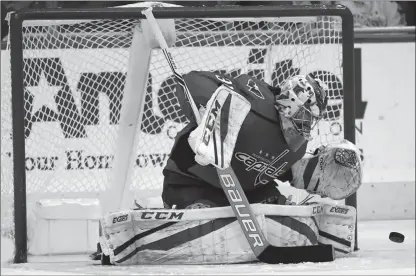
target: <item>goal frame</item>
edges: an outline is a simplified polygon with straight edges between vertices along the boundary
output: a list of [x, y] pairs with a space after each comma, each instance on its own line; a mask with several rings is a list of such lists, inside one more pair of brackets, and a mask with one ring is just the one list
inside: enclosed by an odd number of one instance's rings
[[[145, 19], [141, 12], [146, 8], [98, 8], [82, 10], [72, 9], [23, 10], [11, 14], [9, 23], [10, 27], [11, 84], [12, 100], [13, 167], [14, 203], [14, 214], [15, 248], [14, 263], [26, 263], [28, 258], [27, 229], [26, 174], [25, 163], [24, 94], [23, 35], [23, 22], [27, 20], [88, 20], [111, 19]], [[339, 16], [342, 20], [341, 28], [342, 32], [342, 44], [343, 90], [344, 138], [355, 143], [355, 114], [354, 45], [353, 16], [349, 9], [341, 5], [328, 6], [324, 5], [300, 5], [292, 6], [278, 5], [276, 6], [234, 7], [154, 7], [153, 12], [156, 19], [194, 18], [247, 18], [327, 16]], [[355, 194], [346, 199], [346, 204], [357, 208], [357, 198]], [[357, 237], [355, 246], [357, 250]]]

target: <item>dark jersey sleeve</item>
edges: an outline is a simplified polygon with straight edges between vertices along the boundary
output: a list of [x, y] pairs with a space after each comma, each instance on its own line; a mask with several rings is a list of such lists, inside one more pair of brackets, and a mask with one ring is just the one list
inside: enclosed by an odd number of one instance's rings
[[[242, 94], [245, 98], [249, 100], [252, 106], [252, 110], [261, 113], [267, 117], [275, 118], [276, 114], [273, 104], [274, 100], [276, 94], [280, 93], [280, 89], [277, 87], [272, 87], [262, 81], [246, 75], [241, 75], [235, 79], [226, 75], [212, 72], [202, 71], [193, 71], [185, 75], [184, 74], [184, 79], [191, 94], [198, 108], [205, 106], [217, 88], [223, 84], [227, 84], [233, 87], [235, 92]], [[186, 116], [190, 121], [194, 121], [192, 110], [184, 94], [183, 89], [180, 85], [176, 85], [176, 92], [181, 108]]]
[[[189, 168], [199, 165], [194, 160], [195, 154], [190, 147], [187, 140], [191, 131], [197, 127], [196, 122], [192, 110], [188, 101], [185, 96], [182, 86], [178, 84], [176, 86], [176, 95], [183, 114], [189, 120], [189, 124], [181, 131], [177, 135], [175, 139], [175, 143], [170, 154], [165, 170], [172, 171], [190, 178], [195, 178], [195, 177], [189, 170]], [[212, 95], [218, 87], [222, 85], [222, 82], [212, 72], [200, 71], [193, 71], [183, 76], [187, 86], [198, 109], [202, 106], [205, 107]], [[216, 174], [214, 168], [211, 167], [207, 170], [211, 170], [213, 174]], [[188, 182], [185, 178], [183, 182], [187, 183], [192, 182], [192, 179]]]
[[[198, 108], [205, 106], [217, 88], [225, 83], [242, 95], [251, 103], [251, 109], [244, 122], [239, 134], [231, 164], [244, 190], [251, 190], [272, 180], [280, 177], [286, 180], [291, 166], [305, 154], [306, 145], [294, 153], [290, 150], [282, 134], [279, 117], [274, 105], [276, 93], [280, 93], [280, 89], [271, 87], [266, 83], [246, 75], [242, 75], [234, 79], [216, 73], [194, 71], [184, 76], [185, 81]], [[176, 86], [176, 93], [183, 112], [191, 122], [177, 135], [166, 170], [172, 171], [182, 174], [187, 177], [198, 179], [202, 182], [219, 188], [220, 184], [215, 168], [211, 165], [201, 166], [194, 161], [195, 155], [189, 146], [187, 139], [190, 133], [196, 126], [191, 109], [180, 86]]]
[[[198, 109], [202, 106], [205, 107], [205, 106], [217, 88], [223, 84], [218, 80], [215, 74], [211, 72], [201, 71], [193, 71], [183, 76], [187, 86]], [[195, 123], [193, 113], [189, 103], [185, 96], [183, 89], [180, 85], [176, 85], [176, 95], [182, 110], [190, 122]]]

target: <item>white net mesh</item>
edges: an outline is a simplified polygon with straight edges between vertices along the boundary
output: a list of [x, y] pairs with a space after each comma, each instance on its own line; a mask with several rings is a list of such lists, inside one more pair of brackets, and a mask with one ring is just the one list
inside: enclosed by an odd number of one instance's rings
[[[56, 21], [43, 22], [39, 21], [29, 22], [24, 26], [24, 80], [26, 155], [26, 184], [29, 204], [39, 198], [64, 197], [100, 197], [109, 184], [124, 85], [126, 76], [133, 27], [138, 23], [134, 20], [100, 20], [84, 22]], [[276, 86], [290, 76], [297, 74], [313, 74], [324, 80], [330, 88], [330, 101], [327, 114], [314, 133], [309, 149], [343, 139], [342, 96], [342, 48], [340, 31], [328, 22], [334, 22], [329, 18], [314, 17], [307, 20], [294, 18], [282, 20], [260, 21], [247, 19], [227, 20], [176, 19], [177, 42], [172, 51], [180, 72], [185, 73], [194, 70], [205, 70], [222, 72], [230, 75], [249, 74]], [[134, 151], [137, 156], [134, 163], [132, 176], [128, 183], [135, 197], [147, 196], [146, 190], [160, 192], [163, 180], [162, 171], [177, 133], [186, 123], [177, 102], [175, 94], [175, 82], [167, 63], [159, 50], [153, 50], [146, 94], [144, 111], [137, 146]], [[13, 201], [12, 136], [10, 68], [6, 61], [6, 68], [2, 68], [1, 119], [1, 162], [2, 234], [12, 235], [13, 218], [12, 213]], [[3, 57], [10, 58], [7, 51]]]

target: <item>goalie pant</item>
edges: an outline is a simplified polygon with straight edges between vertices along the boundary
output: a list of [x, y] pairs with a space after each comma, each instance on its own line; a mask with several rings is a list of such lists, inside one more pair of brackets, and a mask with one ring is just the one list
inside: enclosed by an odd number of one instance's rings
[[[198, 107], [205, 107], [214, 92], [219, 86], [224, 85], [232, 87], [234, 91], [245, 97], [251, 103], [251, 109], [243, 123], [238, 136], [231, 161], [231, 165], [247, 195], [257, 193], [258, 188], [267, 184], [276, 178], [282, 181], [291, 180], [291, 174], [290, 169], [293, 164], [304, 156], [306, 149], [306, 143], [299, 148], [296, 152], [291, 150], [286, 142], [281, 129], [279, 115], [274, 106], [276, 92], [280, 92], [280, 88], [273, 88], [266, 83], [246, 75], [241, 75], [234, 80], [220, 74], [201, 71], [193, 71], [184, 76], [185, 81]], [[177, 136], [171, 153], [164, 171], [164, 182], [163, 199], [168, 206], [176, 205], [180, 208], [184, 208], [204, 196], [211, 194], [221, 194], [223, 200], [217, 200], [219, 196], [207, 198], [222, 207], [226, 202], [226, 198], [222, 191], [218, 176], [213, 166], [202, 166], [195, 162], [195, 155], [188, 143], [189, 134], [196, 126], [190, 106], [185, 97], [181, 86], [177, 84], [176, 93], [181, 109], [190, 122]], [[227, 110], [221, 110], [221, 114], [227, 114]], [[267, 199], [257, 197], [258, 202]], [[215, 188], [220, 192], [213, 192]]]

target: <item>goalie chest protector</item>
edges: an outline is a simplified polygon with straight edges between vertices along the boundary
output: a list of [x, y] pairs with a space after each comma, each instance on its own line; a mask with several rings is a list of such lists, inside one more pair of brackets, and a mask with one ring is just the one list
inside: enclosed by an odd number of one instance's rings
[[[202, 71], [193, 71], [183, 76], [198, 108], [205, 106], [215, 90], [225, 82], [232, 82], [235, 91], [244, 96], [251, 104], [251, 109], [244, 122], [238, 136], [231, 164], [244, 190], [249, 191], [274, 179], [282, 179], [282, 175], [290, 169], [293, 164], [304, 156], [307, 144], [303, 145], [295, 152], [290, 149], [284, 137], [280, 124], [279, 115], [274, 106], [275, 96], [273, 90], [280, 90], [269, 86], [265, 82], [252, 78], [247, 75], [241, 75], [234, 80], [221, 74]], [[177, 136], [169, 159], [165, 169], [207, 182], [216, 187], [220, 188], [220, 183], [214, 166], [201, 166], [194, 161], [194, 154], [187, 141], [189, 134], [196, 126], [190, 106], [186, 99], [181, 87], [177, 84], [176, 92], [182, 111], [190, 122]], [[183, 184], [190, 185], [187, 180]]]

